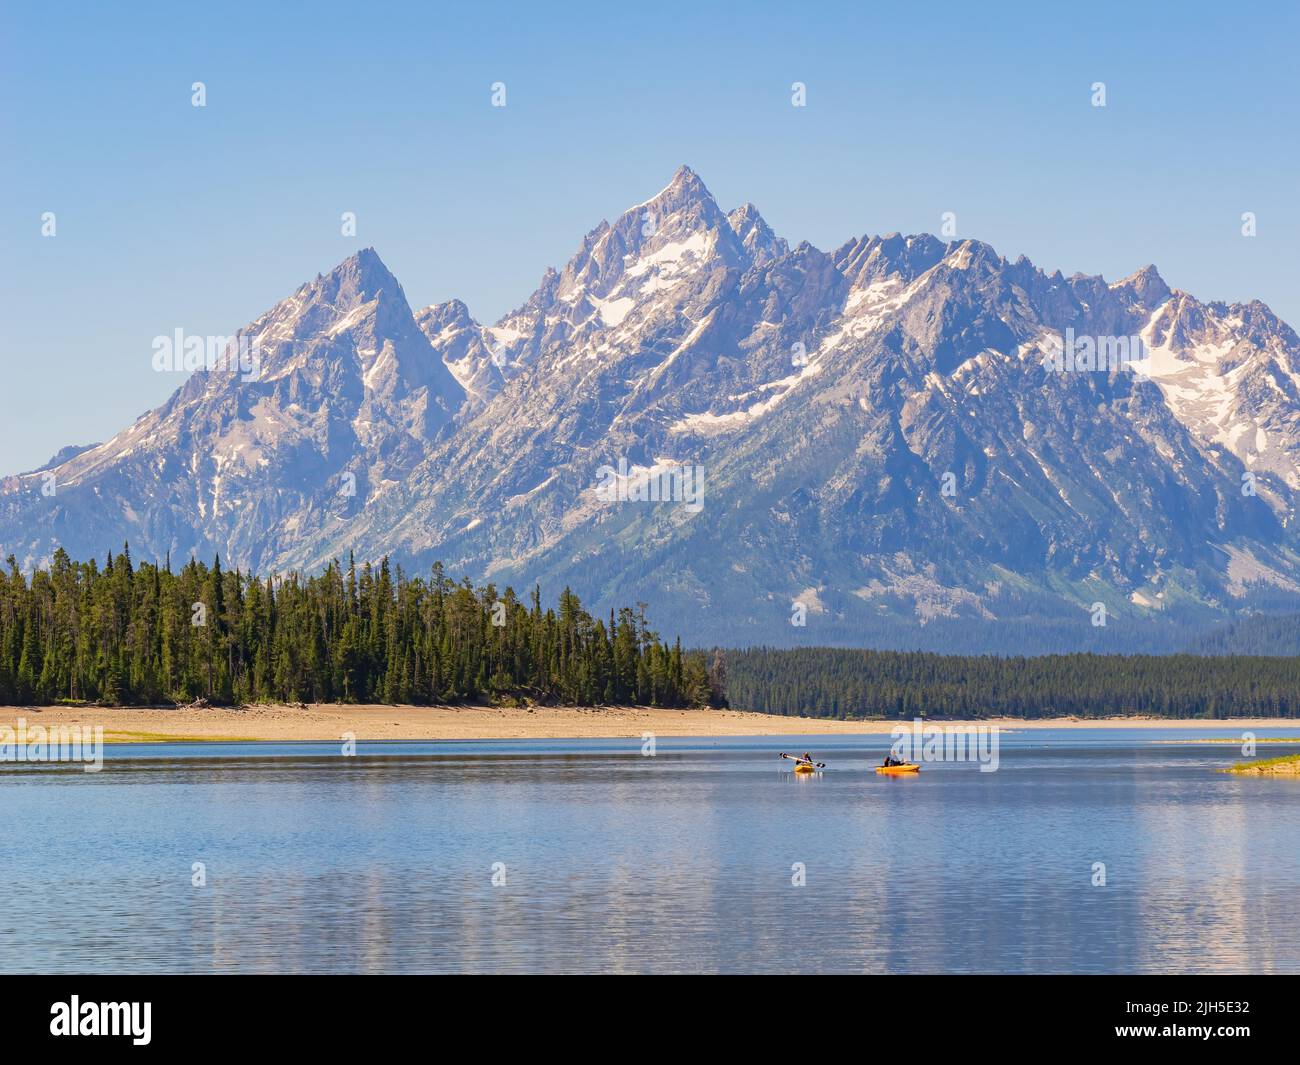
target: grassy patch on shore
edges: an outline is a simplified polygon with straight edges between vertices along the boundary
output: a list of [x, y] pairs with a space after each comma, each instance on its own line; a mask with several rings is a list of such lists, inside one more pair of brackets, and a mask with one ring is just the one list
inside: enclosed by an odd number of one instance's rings
[[[1193, 744], [1207, 744], [1240, 745], [1244, 742], [1241, 736], [1236, 737], [1169, 739], [1161, 739], [1149, 741], [1155, 744], [1174, 744], [1178, 745]], [[1292, 737], [1256, 737], [1253, 742], [1257, 744], [1283, 744], [1300, 745], [1300, 736]]]
[[1240, 763], [1222, 771], [1225, 772], [1239, 774], [1300, 775], [1300, 754], [1296, 754], [1258, 761], [1252, 761]]
[[227, 736], [197, 736], [162, 733], [113, 731], [105, 733], [104, 743], [155, 743], [188, 742], [198, 743], [209, 742], [259, 742], [253, 737]]

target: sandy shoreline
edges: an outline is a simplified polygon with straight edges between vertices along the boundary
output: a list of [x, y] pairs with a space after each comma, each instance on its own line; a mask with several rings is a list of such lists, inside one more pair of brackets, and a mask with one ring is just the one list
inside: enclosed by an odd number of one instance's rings
[[[260, 705], [239, 709], [12, 707], [0, 707], [0, 725], [16, 726], [21, 718], [30, 726], [100, 726], [110, 742], [145, 742], [243, 740], [277, 741], [336, 740], [350, 732], [359, 740], [415, 740], [640, 738], [645, 731], [667, 737], [695, 737], [890, 734], [897, 721], [846, 721], [778, 716], [726, 710], [668, 710], [640, 707], [538, 707], [531, 710], [476, 706], [438, 707], [316, 704], [304, 708]], [[1050, 728], [1214, 728], [1229, 736], [1246, 729], [1288, 728], [1300, 731], [1300, 720], [1235, 719], [1231, 721], [1178, 720], [1128, 717], [1084, 721], [1074, 718], [1028, 720], [992, 719], [976, 722], [933, 722], [947, 726], [966, 724], [994, 725], [1016, 731]]]

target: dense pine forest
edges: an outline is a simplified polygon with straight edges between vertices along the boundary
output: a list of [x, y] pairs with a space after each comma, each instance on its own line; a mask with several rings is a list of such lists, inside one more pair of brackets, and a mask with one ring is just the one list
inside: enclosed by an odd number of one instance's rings
[[1004, 716], [1033, 718], [1066, 715], [1086, 717], [1143, 714], [1175, 718], [1300, 717], [1300, 658], [1257, 657], [1137, 656], [1079, 654], [1035, 657], [949, 656], [930, 653], [887, 652], [821, 648], [785, 650], [757, 649], [726, 653], [725, 695], [734, 708], [768, 713], [843, 718], [867, 717], [910, 718], [917, 716], [979, 717]]
[[543, 608], [537, 589], [523, 603], [512, 590], [452, 581], [436, 563], [427, 577], [409, 577], [398, 567], [333, 563], [317, 576], [286, 575], [264, 578], [191, 560], [174, 573], [169, 563], [134, 565], [128, 549], [103, 561], [74, 562], [60, 549], [50, 567], [25, 577], [12, 555], [0, 577], [0, 704], [91, 702], [114, 704], [289, 702], [639, 704], [669, 707], [720, 705], [772, 714], [846, 718], [1107, 716], [1133, 713], [1170, 717], [1300, 717], [1300, 657], [1064, 655], [1014, 658], [822, 648], [701, 652], [666, 643], [650, 628], [642, 604], [595, 618], [566, 590], [553, 608]]
[[436, 564], [428, 579], [407, 576], [398, 568], [332, 564], [321, 575], [262, 578], [191, 561], [173, 574], [170, 564], [134, 566], [127, 548], [103, 562], [74, 562], [60, 548], [48, 568], [25, 578], [10, 555], [7, 574], [0, 572], [0, 704], [23, 704], [83, 701], [111, 704], [151, 704], [205, 699], [220, 704], [263, 701], [429, 703], [483, 700], [575, 704], [700, 705], [711, 698], [704, 657], [666, 644], [649, 627], [642, 606], [594, 619], [567, 590], [554, 609], [543, 609], [537, 590], [525, 604], [512, 591], [452, 582]]

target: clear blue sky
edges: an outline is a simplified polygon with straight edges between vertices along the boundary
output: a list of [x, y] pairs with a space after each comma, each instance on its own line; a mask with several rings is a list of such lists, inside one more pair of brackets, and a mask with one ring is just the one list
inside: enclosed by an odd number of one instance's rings
[[[547, 265], [562, 265], [590, 227], [656, 192], [683, 161], [698, 171], [725, 209], [751, 199], [781, 236], [831, 249], [857, 233], [938, 231], [942, 211], [956, 211], [958, 232], [1051, 269], [1119, 277], [1154, 261], [1170, 283], [1205, 299], [1262, 299], [1300, 326], [1296, 247], [1300, 247], [1300, 20], [1295, 4], [867, 4], [517, 4], [315, 3], [0, 4], [0, 307], [4, 323], [0, 474], [34, 467], [64, 444], [104, 440], [171, 393], [179, 380], [150, 369], [151, 339], [160, 333], [228, 334], [361, 246], [374, 245], [417, 307], [457, 295], [485, 322], [525, 300]], [[506, 82], [508, 107], [490, 107], [489, 85]], [[790, 84], [807, 83], [808, 107], [790, 107]], [[339, 234], [341, 212], [357, 212], [357, 238]], [[1260, 235], [1242, 238], [1239, 216], [1255, 211]], [[1089, 106], [1092, 82], [1106, 82], [1108, 107]], [[207, 108], [190, 106], [192, 82], [207, 83]], [[43, 211], [56, 212], [58, 236], [40, 237]]]

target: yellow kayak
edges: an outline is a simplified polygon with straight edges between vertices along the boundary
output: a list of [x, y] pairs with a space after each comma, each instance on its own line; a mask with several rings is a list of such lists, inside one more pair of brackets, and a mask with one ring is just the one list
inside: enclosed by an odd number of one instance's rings
[[813, 773], [817, 771], [812, 764], [800, 762], [795, 765], [794, 770], [795, 773]]
[[918, 773], [920, 768], [919, 764], [909, 764], [911, 763], [897, 766], [880, 766], [876, 767], [876, 773], [884, 775], [900, 775]]

